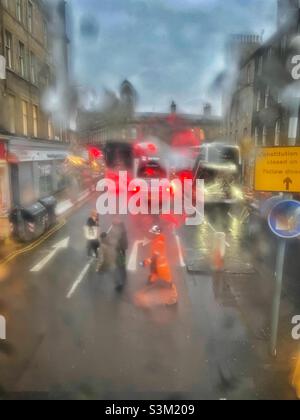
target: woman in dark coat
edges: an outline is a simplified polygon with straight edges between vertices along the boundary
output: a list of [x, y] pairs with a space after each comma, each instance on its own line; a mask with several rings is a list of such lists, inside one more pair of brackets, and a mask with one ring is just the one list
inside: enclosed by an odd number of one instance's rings
[[111, 244], [115, 247], [116, 255], [116, 261], [115, 278], [116, 288], [120, 290], [124, 287], [124, 284], [127, 279], [126, 260], [126, 256], [128, 248], [128, 238], [126, 228], [124, 223], [119, 220], [115, 220], [112, 229], [110, 233], [110, 238]]

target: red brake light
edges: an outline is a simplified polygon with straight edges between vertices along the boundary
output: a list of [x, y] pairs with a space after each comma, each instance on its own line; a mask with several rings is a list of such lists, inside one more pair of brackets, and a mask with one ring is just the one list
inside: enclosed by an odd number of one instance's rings
[[157, 148], [155, 144], [150, 143], [149, 145], [148, 143], [148, 150], [153, 153], [157, 152]]
[[89, 147], [89, 152], [91, 157], [95, 159], [100, 159], [102, 157], [102, 153], [98, 148], [94, 147]]
[[150, 176], [154, 176], [155, 172], [153, 169], [149, 168], [148, 167], [145, 171], [145, 175]]

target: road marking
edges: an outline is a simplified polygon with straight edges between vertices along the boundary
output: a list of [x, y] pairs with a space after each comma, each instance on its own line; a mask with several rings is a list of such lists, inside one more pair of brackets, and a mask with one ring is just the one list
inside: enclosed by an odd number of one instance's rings
[[54, 245], [53, 248], [53, 250], [43, 259], [35, 266], [29, 271], [32, 272], [38, 272], [42, 270], [52, 259], [57, 254], [59, 250], [63, 249], [67, 249], [69, 245], [70, 238], [68, 237]]
[[67, 200], [58, 204], [55, 211], [56, 216], [60, 216], [62, 215], [73, 207], [73, 204], [71, 200]]
[[141, 243], [141, 241], [135, 241], [134, 245], [133, 246], [131, 254], [128, 262], [128, 266], [127, 267], [128, 271], [136, 271], [137, 269], [137, 261], [139, 246]]
[[186, 266], [183, 256], [182, 248], [180, 238], [178, 235], [175, 235], [176, 241], [178, 252], [180, 264], [181, 267], [186, 267]]
[[47, 232], [40, 238], [31, 244], [25, 247], [13, 252], [6, 257], [2, 260], [0, 262], [0, 266], [8, 264], [10, 262], [18, 256], [34, 250], [52, 236], [63, 227], [66, 225], [66, 220], [64, 220], [58, 225], [54, 227], [54, 228]]
[[80, 284], [81, 284], [90, 268], [93, 261], [91, 260], [84, 268], [72, 286], [68, 294], [67, 295], [67, 299], [70, 299], [74, 294]]
[[147, 246], [150, 242], [149, 240], [145, 238], [144, 240], [138, 240], [134, 243], [130, 256], [127, 267], [128, 271], [132, 271], [133, 272], [137, 271], [137, 260], [139, 248], [140, 245]]

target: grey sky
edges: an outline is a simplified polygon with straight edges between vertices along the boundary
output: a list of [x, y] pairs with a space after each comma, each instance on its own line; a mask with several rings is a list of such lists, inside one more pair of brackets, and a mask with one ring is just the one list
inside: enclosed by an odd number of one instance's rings
[[276, 14], [276, 0], [68, 0], [73, 12], [73, 24], [72, 47], [74, 76], [79, 84], [91, 86], [100, 92], [104, 88], [116, 90], [123, 79], [128, 78], [135, 86], [139, 94], [139, 109], [146, 110], [164, 111], [168, 109], [171, 98], [176, 100], [180, 108], [184, 111], [197, 113], [201, 111], [203, 102], [210, 99], [218, 107], [218, 98], [210, 94], [210, 85], [218, 74], [225, 69], [224, 52], [224, 42], [230, 33], [261, 33], [264, 29], [266, 38], [275, 30]]

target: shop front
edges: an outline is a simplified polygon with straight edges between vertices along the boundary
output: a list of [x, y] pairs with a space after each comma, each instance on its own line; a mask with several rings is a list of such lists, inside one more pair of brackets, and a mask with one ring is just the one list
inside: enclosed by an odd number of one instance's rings
[[9, 235], [9, 231], [8, 214], [10, 206], [10, 199], [9, 176], [9, 170], [7, 162], [7, 147], [6, 142], [0, 140], [0, 241], [4, 239]]
[[55, 194], [64, 188], [63, 175], [63, 165], [68, 155], [68, 151], [64, 145], [33, 142], [28, 141], [23, 142], [11, 140], [9, 145], [8, 152], [11, 176], [12, 206], [27, 206], [41, 199]]

